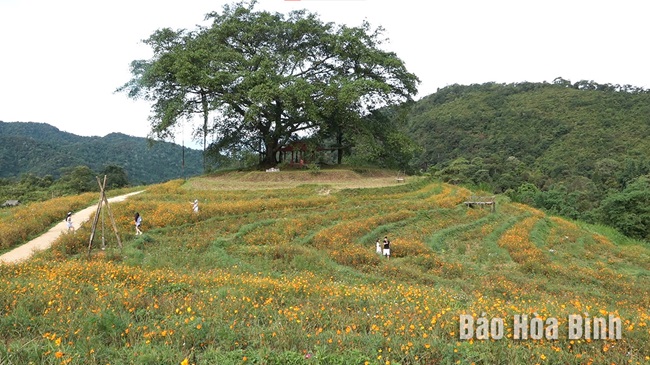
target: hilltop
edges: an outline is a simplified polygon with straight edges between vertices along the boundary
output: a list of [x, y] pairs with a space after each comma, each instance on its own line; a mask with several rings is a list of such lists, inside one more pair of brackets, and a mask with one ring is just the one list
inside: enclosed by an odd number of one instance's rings
[[[320, 181], [308, 171], [282, 171], [278, 173], [229, 173], [155, 185], [123, 203], [111, 205], [125, 246], [121, 251], [109, 234], [107, 251], [98, 250], [98, 241], [87, 259], [88, 227], [64, 237], [30, 263], [16, 267], [0, 266], [0, 299], [4, 312], [0, 327], [12, 335], [0, 344], [0, 355], [16, 363], [52, 361], [123, 364], [131, 363], [262, 364], [441, 364], [464, 363], [491, 364], [556, 363], [642, 363], [650, 360], [650, 334], [647, 329], [650, 285], [650, 249], [645, 244], [620, 237], [610, 228], [563, 220], [499, 195], [496, 210], [467, 208], [462, 202], [478, 192], [428, 179], [410, 180], [404, 183], [386, 180], [383, 187], [359, 188], [370, 184], [356, 172], [339, 172], [338, 188], [323, 194], [333, 181], [327, 175]], [[567, 317], [573, 314], [589, 318], [621, 318], [622, 339], [609, 341], [567, 338]], [[531, 320], [558, 318], [558, 340], [514, 340], [513, 317], [524, 314]], [[460, 315], [504, 319], [504, 334], [500, 340], [460, 339]], [[375, 254], [375, 240], [385, 235], [393, 241], [393, 256], [388, 260]], [[136, 210], [144, 216], [144, 236], [133, 236], [132, 215]], [[192, 214], [190, 201], [200, 200], [200, 214]], [[233, 189], [244, 180], [256, 188]], [[302, 181], [282, 188], [281, 184], [296, 180]]]

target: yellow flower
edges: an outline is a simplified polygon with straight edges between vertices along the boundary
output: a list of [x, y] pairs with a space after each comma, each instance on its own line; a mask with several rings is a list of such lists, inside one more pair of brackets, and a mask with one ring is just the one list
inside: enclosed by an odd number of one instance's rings
[[59, 358], [63, 357], [64, 353], [60, 351], [58, 351], [55, 353], [55, 357], [58, 358]]
[[189, 364], [189, 360], [186, 358], [179, 364], [182, 365], [187, 365]]

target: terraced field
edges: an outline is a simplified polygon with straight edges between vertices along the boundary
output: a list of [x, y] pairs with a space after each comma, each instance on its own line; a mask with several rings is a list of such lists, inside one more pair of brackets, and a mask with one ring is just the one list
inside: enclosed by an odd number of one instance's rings
[[[62, 237], [51, 250], [19, 266], [0, 266], [0, 363], [98, 364], [464, 364], [623, 364], [650, 363], [650, 295], [650, 250], [647, 243], [628, 241], [604, 227], [595, 227], [551, 217], [529, 207], [498, 199], [497, 210], [469, 209], [462, 203], [474, 193], [464, 188], [423, 179], [398, 184], [388, 176], [369, 177], [348, 172], [333, 179], [324, 171], [319, 179], [309, 172], [292, 172], [265, 180], [263, 172], [171, 182], [149, 187], [147, 191], [111, 207], [125, 246], [121, 251], [107, 229], [107, 250], [100, 250], [97, 240], [88, 256], [88, 227]], [[569, 315], [578, 315], [586, 322], [598, 317], [620, 319], [620, 339], [602, 340], [586, 334], [570, 339]], [[503, 333], [488, 339], [478, 339], [480, 318], [504, 320]], [[546, 325], [540, 340], [533, 325], [520, 332], [513, 319], [526, 314], [530, 324], [557, 319], [556, 327]], [[375, 241], [386, 236], [392, 240], [392, 257], [388, 260], [375, 254]], [[132, 220], [136, 210], [144, 217], [144, 235], [135, 237]], [[460, 321], [468, 315], [476, 320], [470, 339]], [[200, 214], [191, 213], [193, 199], [200, 200]], [[615, 327], [605, 334], [617, 334]]]

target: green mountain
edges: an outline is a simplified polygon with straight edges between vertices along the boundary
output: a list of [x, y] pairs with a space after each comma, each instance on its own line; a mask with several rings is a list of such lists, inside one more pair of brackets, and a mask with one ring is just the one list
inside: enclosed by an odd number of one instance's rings
[[45, 123], [21, 122], [8, 123], [0, 121], [0, 178], [14, 177], [29, 173], [40, 176], [49, 175], [59, 177], [63, 169], [83, 165], [87, 166], [94, 171], [100, 171], [107, 165], [121, 166], [127, 173], [129, 181], [133, 184], [146, 184], [165, 181], [186, 176], [194, 176], [202, 173], [202, 151], [184, 148], [185, 165], [183, 170], [183, 148], [176, 144], [165, 142], [155, 142], [151, 146], [146, 138], [134, 137], [118, 133], [112, 133], [103, 137], [84, 137], [65, 132]]
[[423, 149], [416, 166], [433, 172], [447, 182], [476, 184], [495, 193], [506, 193], [515, 199], [568, 217], [611, 224], [622, 219], [602, 210], [611, 202], [628, 213], [646, 218], [630, 224], [640, 226], [650, 238], [650, 212], [647, 208], [637, 211], [638, 205], [650, 203], [650, 195], [646, 193], [633, 199], [619, 195], [631, 193], [628, 189], [644, 189], [650, 169], [650, 92], [640, 88], [583, 81], [574, 83], [558, 78], [552, 83], [522, 83], [510, 84], [452, 85], [422, 99], [415, 104], [409, 116], [407, 132]]
[[512, 155], [531, 168], [539, 169], [546, 176], [555, 179], [571, 174], [590, 176], [594, 174], [601, 159], [610, 158], [622, 163], [627, 158], [646, 159], [650, 146], [650, 93], [589, 90], [584, 90], [553, 84], [490, 84], [464, 86], [456, 85], [448, 87], [419, 101], [410, 115], [410, 133], [425, 149], [420, 162], [431, 164], [444, 163], [460, 157], [470, 158], [481, 157], [503, 162]]

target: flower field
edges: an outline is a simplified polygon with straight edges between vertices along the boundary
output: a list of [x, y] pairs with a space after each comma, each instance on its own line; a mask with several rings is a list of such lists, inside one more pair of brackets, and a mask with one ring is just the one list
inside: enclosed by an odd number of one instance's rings
[[[620, 243], [597, 229], [550, 216], [526, 206], [499, 200], [496, 211], [466, 208], [463, 201], [473, 193], [461, 187], [423, 180], [405, 184], [358, 189], [348, 188], [324, 195], [325, 186], [314, 183], [283, 188], [237, 190], [195, 180], [170, 182], [154, 186], [124, 202], [111, 205], [124, 246], [120, 250], [110, 229], [105, 231], [106, 250], [102, 250], [97, 236], [88, 256], [88, 225], [61, 237], [52, 248], [24, 264], [0, 266], [0, 364], [524, 364], [650, 364], [650, 250], [647, 243]], [[620, 317], [621, 339], [569, 338], [569, 315], [579, 315], [584, 319]], [[503, 337], [462, 339], [461, 315], [478, 319], [503, 318]], [[512, 320], [525, 314], [532, 324], [557, 317], [557, 338], [536, 338], [532, 328], [524, 340]], [[375, 254], [375, 241], [386, 236], [393, 242], [390, 260]], [[135, 236], [133, 216], [137, 210], [143, 217], [143, 235]], [[191, 212], [194, 198], [201, 202], [198, 215]]]
[[76, 196], [59, 197], [47, 201], [11, 208], [8, 213], [0, 218], [0, 250], [8, 249], [22, 243], [47, 230], [50, 226], [65, 220], [66, 214], [70, 211], [74, 211], [87, 206], [98, 200], [98, 193], [87, 193], [82, 195]]

